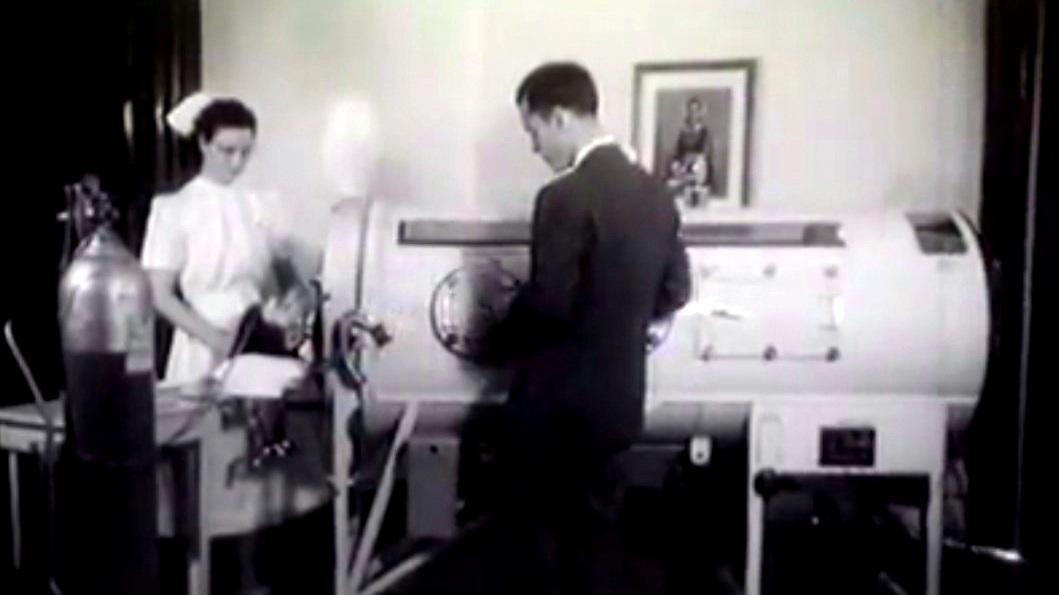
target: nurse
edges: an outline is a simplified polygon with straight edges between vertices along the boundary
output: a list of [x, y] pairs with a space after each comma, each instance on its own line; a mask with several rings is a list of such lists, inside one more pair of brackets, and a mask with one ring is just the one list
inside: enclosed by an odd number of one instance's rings
[[240, 100], [195, 94], [184, 100], [169, 116], [169, 123], [179, 133], [194, 137], [203, 157], [199, 174], [174, 194], [155, 198], [147, 224], [141, 259], [150, 279], [157, 311], [176, 327], [164, 376], [167, 384], [183, 384], [201, 379], [229, 354], [240, 319], [250, 306], [261, 303], [274, 282], [272, 267], [276, 249], [265, 224], [261, 201], [255, 194], [232, 185], [245, 168], [254, 148], [257, 126], [255, 116]]
[[[150, 279], [156, 310], [175, 327], [164, 376], [165, 384], [184, 385], [202, 380], [230, 354], [240, 322], [250, 307], [261, 305], [267, 318], [277, 303], [294, 304], [294, 311], [312, 306], [294, 298], [302, 287], [278, 263], [287, 259], [283, 234], [270, 231], [268, 209], [261, 196], [236, 184], [253, 152], [257, 133], [257, 118], [245, 104], [235, 98], [215, 98], [199, 93], [188, 97], [167, 116], [167, 123], [180, 135], [194, 139], [203, 157], [199, 174], [173, 194], [158, 196], [152, 202], [140, 260]], [[324, 479], [312, 438], [298, 439], [299, 453], [259, 469], [249, 469], [246, 426], [230, 425], [204, 439], [205, 456], [211, 459], [212, 476], [208, 477], [206, 509], [210, 535], [237, 535], [278, 524], [319, 507], [327, 498]], [[252, 538], [240, 544], [242, 582], [245, 588], [258, 582], [249, 559], [256, 546]], [[160, 530], [164, 535], [171, 523], [168, 511], [159, 516]], [[160, 500], [164, 500], [169, 480], [162, 471]], [[296, 424], [288, 426], [292, 434], [298, 435]]]

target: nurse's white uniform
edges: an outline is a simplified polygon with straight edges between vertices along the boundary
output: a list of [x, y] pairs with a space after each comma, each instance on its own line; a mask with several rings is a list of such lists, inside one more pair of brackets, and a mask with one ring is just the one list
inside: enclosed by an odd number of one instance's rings
[[[262, 301], [262, 289], [269, 280], [270, 256], [268, 237], [256, 198], [252, 193], [217, 184], [200, 175], [173, 195], [158, 197], [153, 201], [140, 260], [145, 268], [177, 271], [179, 287], [184, 299], [193, 310], [219, 329], [233, 333], [247, 307]], [[164, 376], [166, 384], [181, 384], [203, 379], [220, 361], [208, 346], [176, 328]]]
[[[221, 185], [199, 175], [174, 194], [154, 198], [140, 259], [144, 268], [177, 271], [180, 293], [191, 308], [215, 327], [233, 333], [247, 308], [263, 300], [263, 291], [271, 279], [270, 235], [260, 198], [248, 191]], [[206, 446], [213, 472], [207, 509], [213, 534], [238, 533], [280, 522], [296, 511], [304, 511], [324, 501], [320, 472], [296, 457], [250, 475], [237, 473], [233, 482], [227, 474], [230, 464], [246, 454], [245, 425], [223, 430]], [[222, 359], [200, 341], [176, 327], [164, 376], [165, 384], [185, 384], [203, 379]], [[303, 453], [313, 450], [289, 428]], [[171, 519], [161, 518], [160, 529], [168, 527]], [[164, 500], [164, 485], [158, 496]]]

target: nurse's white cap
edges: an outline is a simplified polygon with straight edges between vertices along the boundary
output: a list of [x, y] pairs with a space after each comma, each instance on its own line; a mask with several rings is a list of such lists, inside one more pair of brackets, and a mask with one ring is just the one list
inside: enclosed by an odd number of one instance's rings
[[200, 113], [215, 99], [214, 95], [199, 91], [185, 97], [166, 115], [166, 123], [179, 135], [186, 138], [190, 137], [194, 134], [196, 121]]

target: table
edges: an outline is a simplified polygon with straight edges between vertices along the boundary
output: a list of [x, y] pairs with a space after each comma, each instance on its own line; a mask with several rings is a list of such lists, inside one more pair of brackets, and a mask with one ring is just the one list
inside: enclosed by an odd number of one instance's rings
[[[197, 595], [209, 595], [209, 541], [212, 533], [207, 525], [206, 502], [206, 483], [203, 478], [208, 477], [210, 460], [201, 444], [204, 436], [219, 430], [219, 415], [215, 407], [180, 394], [173, 389], [158, 388], [156, 392], [155, 430], [156, 444], [196, 449], [198, 458], [196, 487], [198, 494], [194, 519], [196, 539], [188, 560], [188, 592]], [[0, 408], [0, 449], [8, 453], [8, 468], [10, 485], [13, 557], [16, 570], [21, 564], [20, 487], [18, 477], [18, 454], [43, 454], [45, 438], [45, 421], [37, 405], [31, 403]], [[54, 421], [56, 449], [61, 443], [64, 435], [63, 405], [60, 400], [45, 402], [45, 409]]]

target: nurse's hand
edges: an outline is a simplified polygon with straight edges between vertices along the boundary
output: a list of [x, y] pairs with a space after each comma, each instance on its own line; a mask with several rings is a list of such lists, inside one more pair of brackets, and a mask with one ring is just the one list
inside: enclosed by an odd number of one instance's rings
[[178, 272], [174, 270], [154, 269], [147, 269], [156, 309], [175, 326], [181, 329], [205, 345], [221, 359], [227, 358], [235, 339], [235, 334], [225, 332], [217, 328], [195, 311], [176, 295], [176, 281]]
[[228, 358], [236, 337], [234, 333], [216, 330], [207, 337], [206, 342], [215, 355], [222, 359]]
[[296, 348], [306, 339], [308, 322], [308, 318], [312, 311], [313, 306], [311, 298], [308, 294], [297, 291], [289, 291], [284, 295], [280, 297], [275, 296], [266, 301], [262, 309], [262, 316], [267, 323], [282, 330], [284, 334], [284, 342], [286, 350], [292, 350]]

